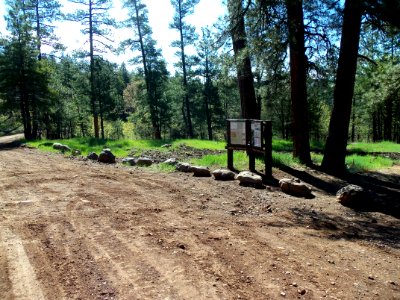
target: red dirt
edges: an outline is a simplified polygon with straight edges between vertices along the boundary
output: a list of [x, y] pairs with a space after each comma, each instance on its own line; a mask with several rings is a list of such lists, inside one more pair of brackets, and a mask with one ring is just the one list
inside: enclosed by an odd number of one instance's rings
[[[33, 149], [2, 147], [0, 154], [0, 299], [297, 299], [400, 299], [400, 219], [380, 212], [358, 212], [340, 205], [333, 195], [314, 187], [315, 199], [302, 199], [284, 194], [275, 187], [256, 189], [239, 186], [237, 182], [218, 182], [210, 178], [195, 178], [188, 174], [178, 173], [165, 174], [152, 172], [142, 168], [103, 165], [96, 163], [67, 159], [61, 155], [43, 153]], [[314, 171], [313, 176], [326, 182], [344, 183]], [[278, 179], [289, 174], [274, 169], [274, 176]]]

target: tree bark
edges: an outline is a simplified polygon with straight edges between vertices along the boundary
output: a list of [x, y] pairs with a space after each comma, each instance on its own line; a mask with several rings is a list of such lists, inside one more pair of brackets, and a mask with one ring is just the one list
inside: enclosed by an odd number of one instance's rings
[[353, 97], [359, 45], [362, 11], [363, 13], [362, 0], [346, 0], [345, 4], [342, 31], [340, 50], [334, 95], [334, 101], [333, 108], [330, 120], [328, 137], [325, 148], [325, 152], [322, 163], [322, 168], [328, 173], [339, 175], [343, 174], [346, 170], [345, 161], [351, 111]]
[[292, 131], [293, 145], [293, 156], [299, 158], [300, 161], [305, 164], [311, 164], [309, 137], [308, 114], [306, 75], [306, 60], [304, 41], [304, 26], [303, 15], [302, 0], [286, 0], [286, 4], [288, 20], [290, 55], [291, 92]]
[[254, 85], [253, 74], [252, 74], [250, 57], [246, 51], [246, 36], [242, 2], [241, 0], [228, 0], [228, 7], [230, 18], [230, 28], [237, 71], [237, 80], [239, 89], [241, 105], [241, 117], [247, 119], [260, 119], [260, 111], [256, 99]]

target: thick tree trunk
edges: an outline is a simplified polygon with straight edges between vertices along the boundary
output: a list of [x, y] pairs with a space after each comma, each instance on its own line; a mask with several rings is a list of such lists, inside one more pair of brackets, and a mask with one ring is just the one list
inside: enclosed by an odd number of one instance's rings
[[329, 131], [322, 163], [322, 167], [327, 173], [342, 175], [346, 170], [345, 162], [347, 142], [348, 140], [349, 126], [354, 88], [360, 35], [362, 11], [362, 0], [346, 0], [345, 4], [343, 22], [341, 44], [334, 93], [334, 102], [329, 127]]
[[246, 52], [246, 38], [245, 25], [243, 13], [242, 2], [241, 0], [228, 0], [228, 6], [230, 18], [231, 34], [237, 70], [237, 78], [240, 96], [241, 106], [241, 112], [242, 118], [249, 119], [260, 119], [260, 111], [256, 99], [254, 85], [253, 74], [252, 74], [250, 57]]
[[306, 61], [304, 41], [304, 24], [303, 17], [302, 0], [286, 0], [288, 19], [290, 54], [291, 91], [292, 121], [293, 153], [293, 156], [299, 158], [300, 161], [305, 164], [311, 164], [309, 137], [308, 115], [307, 102], [306, 69]]

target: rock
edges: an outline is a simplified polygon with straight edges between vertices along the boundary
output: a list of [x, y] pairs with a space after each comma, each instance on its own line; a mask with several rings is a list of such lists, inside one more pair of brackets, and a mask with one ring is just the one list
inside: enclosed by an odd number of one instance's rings
[[212, 173], [216, 181], [217, 180], [223, 180], [225, 181], [230, 180], [234, 180], [236, 175], [233, 171], [226, 169], [216, 169], [218, 170], [214, 170]]
[[63, 152], [66, 151], [71, 151], [71, 148], [70, 150], [69, 146], [61, 144], [62, 143], [54, 143], [52, 147], [53, 147], [53, 149], [59, 150]]
[[173, 145], [169, 144], [165, 144], [160, 147], [164, 148], [169, 148]]
[[302, 290], [298, 290], [298, 293], [301, 295], [305, 295], [306, 294], [306, 290], [304, 289], [300, 289]]
[[210, 171], [207, 167], [201, 166], [192, 166], [191, 170], [194, 174], [195, 177], [211, 177], [211, 175]]
[[150, 158], [145, 157], [141, 157], [136, 160], [137, 167], [138, 166], [150, 166], [154, 163], [153, 162]]
[[312, 196], [311, 190], [308, 186], [297, 179], [292, 179], [284, 178], [279, 181], [279, 185], [282, 191], [285, 193], [295, 196], [300, 197], [304, 197], [308, 198]]
[[98, 156], [95, 152], [91, 152], [87, 155], [87, 159], [93, 160], [97, 161], [98, 160]]
[[72, 155], [75, 156], [81, 155], [81, 151], [76, 149], [75, 149], [73, 150], [72, 151]]
[[236, 177], [236, 179], [240, 181], [240, 184], [247, 185], [255, 186], [258, 187], [263, 185], [262, 182], [262, 177], [249, 171], [241, 171]]
[[165, 160], [163, 163], [174, 166], [174, 164], [175, 166], [178, 162], [176, 158], [172, 158]]
[[100, 154], [97, 160], [99, 161], [97, 162], [107, 163], [111, 164], [116, 162], [115, 157], [111, 151], [110, 149], [103, 149], [103, 150]]
[[61, 150], [61, 149], [63, 145], [60, 143], [53, 143], [52, 147], [54, 148], [52, 149], [60, 150]]
[[130, 157], [127, 157], [123, 159], [122, 162], [124, 164], [126, 164], [132, 166], [136, 165], [136, 160], [134, 158]]
[[337, 197], [339, 202], [340, 203], [345, 206], [359, 206], [362, 204], [363, 200], [365, 200], [367, 195], [362, 187], [355, 185], [347, 185], [339, 190], [336, 194]]
[[186, 163], [177, 163], [176, 166], [176, 170], [182, 172], [191, 172], [191, 170], [192, 166], [190, 164]]

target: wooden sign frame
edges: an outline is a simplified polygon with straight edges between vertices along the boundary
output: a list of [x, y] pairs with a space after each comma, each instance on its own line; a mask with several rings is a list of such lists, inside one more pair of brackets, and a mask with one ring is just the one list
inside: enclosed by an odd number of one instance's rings
[[227, 165], [230, 170], [234, 170], [233, 159], [233, 150], [242, 150], [246, 151], [249, 157], [249, 170], [256, 173], [255, 166], [255, 159], [257, 154], [263, 154], [265, 165], [265, 177], [272, 177], [272, 122], [270, 121], [249, 119], [227, 119], [227, 156], [228, 160]]

